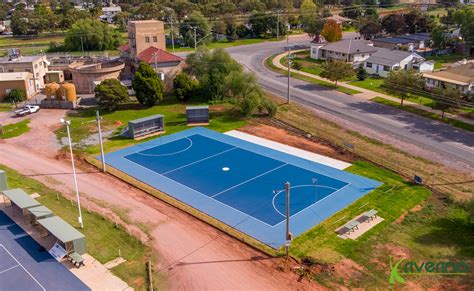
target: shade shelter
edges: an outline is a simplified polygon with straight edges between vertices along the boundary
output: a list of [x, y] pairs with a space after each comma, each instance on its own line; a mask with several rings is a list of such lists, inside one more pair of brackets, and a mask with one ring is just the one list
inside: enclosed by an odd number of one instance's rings
[[8, 186], [6, 172], [2, 170], [0, 170], [0, 191], [7, 190], [9, 188]]
[[36, 223], [39, 220], [45, 218], [50, 217], [54, 215], [52, 211], [48, 208], [42, 205], [34, 207], [28, 209], [28, 210], [30, 214], [30, 218], [32, 223]]
[[49, 217], [37, 220], [42, 229], [41, 236], [44, 237], [50, 234], [54, 236], [59, 242], [62, 247], [69, 253], [73, 253], [75, 252], [81, 255], [86, 253], [86, 244], [84, 235], [69, 224], [60, 218], [56, 216]]
[[187, 124], [190, 125], [205, 125], [209, 124], [209, 106], [187, 106], [186, 108]]
[[164, 116], [160, 114], [150, 116], [130, 121], [128, 123], [128, 129], [126, 133], [130, 137], [134, 139], [141, 139], [147, 137], [164, 132]]
[[25, 220], [27, 224], [30, 222], [29, 217], [29, 213], [28, 209], [33, 207], [40, 206], [40, 204], [37, 200], [33, 198], [21, 189], [17, 188], [18, 189], [3, 190], [1, 192], [4, 201], [5, 207], [11, 207], [15, 205], [21, 210]]

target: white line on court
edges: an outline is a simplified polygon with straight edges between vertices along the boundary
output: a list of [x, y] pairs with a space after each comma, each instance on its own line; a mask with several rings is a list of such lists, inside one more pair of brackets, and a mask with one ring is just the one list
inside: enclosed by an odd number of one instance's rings
[[21, 265], [16, 265], [14, 266], [9, 268], [2, 271], [0, 271], [0, 274], [7, 272], [15, 268], [20, 266]]
[[164, 175], [165, 175], [170, 173], [181, 169], [197, 163], [201, 162], [210, 158], [212, 158], [227, 152], [237, 149], [237, 147], [233, 147], [233, 148], [228, 149], [218, 153], [204, 158], [190, 163], [179, 167], [171, 170], [164, 173], [161, 174]]
[[191, 143], [185, 149], [171, 153], [161, 154], [145, 154], [141, 152], [146, 151], [152, 149], [156, 147], [159, 147], [163, 145], [156, 146], [149, 149], [144, 150], [140, 152], [136, 152], [133, 154], [137, 154], [139, 155], [156, 157], [167, 156], [178, 154], [186, 151], [193, 146], [193, 143], [191, 139], [187, 137], [184, 137]]
[[223, 193], [240, 186], [249, 182], [265, 175], [281, 168], [289, 164], [285, 163], [284, 164], [265, 172], [252, 178], [242, 182], [229, 188], [222, 191], [209, 197], [213, 198]]
[[[333, 187], [321, 185], [305, 184], [301, 185], [292, 186], [291, 185], [290, 190], [295, 188], [310, 187], [322, 188], [326, 188], [331, 189], [336, 191], [331, 193], [327, 196], [329, 196], [336, 192], [338, 189]], [[276, 207], [275, 204], [275, 200], [278, 195], [283, 192], [285, 192], [285, 190], [279, 190], [274, 196], [272, 200], [272, 205], [275, 211], [279, 214], [284, 217], [286, 217], [286, 215], [281, 213]], [[306, 208], [320, 201], [321, 200], [318, 200], [304, 208]], [[295, 215], [300, 212], [298, 212], [293, 215]], [[290, 204], [291, 206], [291, 201]]]
[[0, 244], [1, 247], [17, 262], [19, 266], [21, 266], [24, 271], [40, 286], [42, 290], [46, 291], [46, 290], [43, 285], [41, 285], [38, 281], [23, 265], [7, 250], [3, 244]]

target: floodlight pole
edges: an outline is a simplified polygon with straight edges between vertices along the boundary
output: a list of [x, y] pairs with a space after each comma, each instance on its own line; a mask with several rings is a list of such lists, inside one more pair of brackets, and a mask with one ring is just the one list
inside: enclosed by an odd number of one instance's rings
[[285, 186], [286, 198], [286, 240], [285, 245], [286, 259], [290, 258], [289, 257], [289, 249], [290, 245], [291, 237], [289, 229], [290, 225], [290, 182], [286, 182], [284, 186]]
[[77, 202], [79, 215], [78, 220], [79, 223], [81, 228], [85, 227], [84, 226], [83, 224], [82, 215], [80, 201], [78, 187], [76, 173], [74, 160], [73, 155], [72, 145], [70, 131], [69, 124], [70, 126], [70, 121], [68, 120], [61, 119], [61, 122], [66, 126], [68, 137], [70, 151], [71, 161], [73, 172], [73, 173], [75, 188]]
[[98, 130], [99, 136], [100, 149], [101, 155], [102, 166], [102, 170], [105, 174], [106, 172], [106, 168], [104, 151], [103, 144], [101, 128], [101, 126], [100, 122], [101, 118], [98, 109], [96, 112], [96, 118]]
[[287, 102], [289, 105], [290, 101], [290, 86], [291, 68], [291, 49], [289, 45], [289, 32], [288, 30], [287, 37], [287, 48], [288, 52], [287, 59], [287, 68], [288, 72], [287, 79]]

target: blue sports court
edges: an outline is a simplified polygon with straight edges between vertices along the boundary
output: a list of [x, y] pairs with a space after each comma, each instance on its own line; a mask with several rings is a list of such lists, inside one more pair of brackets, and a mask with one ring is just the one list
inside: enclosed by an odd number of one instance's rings
[[69, 271], [65, 266], [58, 262], [19, 226], [13, 221], [0, 209], [0, 290], [85, 290], [91, 290]]
[[107, 164], [257, 239], [273, 247], [278, 247], [285, 243], [285, 219], [286, 201], [285, 193], [282, 189], [285, 182], [291, 182], [290, 201], [290, 228], [292, 233], [297, 236], [348, 205], [380, 185], [377, 181], [372, 180], [229, 136], [202, 128], [195, 128], [163, 137], [105, 155]]

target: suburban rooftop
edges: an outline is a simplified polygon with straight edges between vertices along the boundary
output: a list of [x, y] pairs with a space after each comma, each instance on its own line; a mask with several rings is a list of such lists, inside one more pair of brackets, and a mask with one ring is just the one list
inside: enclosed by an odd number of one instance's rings
[[374, 47], [368, 43], [371, 43], [364, 40], [354, 40], [350, 39], [348, 40], [343, 40], [325, 45], [322, 48], [322, 49], [335, 52], [351, 54], [358, 53], [366, 53], [375, 52], [379, 50], [378, 48]]

